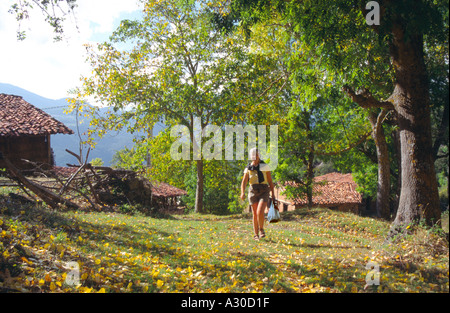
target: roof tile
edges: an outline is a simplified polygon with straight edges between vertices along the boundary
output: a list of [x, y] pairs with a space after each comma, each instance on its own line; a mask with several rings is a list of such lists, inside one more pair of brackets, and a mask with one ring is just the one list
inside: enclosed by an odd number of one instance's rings
[[[353, 180], [352, 174], [331, 173], [324, 175], [313, 178], [315, 183], [321, 182], [323, 183], [313, 185], [313, 205], [334, 205], [354, 203], [362, 203], [362, 197], [360, 193], [356, 191], [357, 184]], [[293, 204], [302, 206], [307, 204], [307, 199], [304, 197], [293, 199], [286, 199], [286, 196], [280, 194], [285, 190], [281, 186], [278, 190], [278, 198], [283, 201], [290, 202]], [[295, 183], [288, 183], [291, 185], [295, 185]]]
[[0, 136], [9, 136], [36, 135], [43, 135], [63, 133], [64, 134], [73, 134], [73, 131], [62, 123], [55, 119], [45, 112], [29, 103], [19, 96], [0, 93]]

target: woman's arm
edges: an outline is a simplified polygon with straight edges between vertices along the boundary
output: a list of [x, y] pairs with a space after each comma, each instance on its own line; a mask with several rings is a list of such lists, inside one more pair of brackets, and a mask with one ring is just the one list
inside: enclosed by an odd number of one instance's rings
[[272, 195], [272, 199], [275, 199], [274, 185], [272, 180], [271, 173], [269, 170], [267, 173], [267, 178], [269, 185]]
[[243, 201], [245, 198], [245, 190], [248, 180], [249, 176], [248, 172], [244, 174], [241, 184], [241, 193], [240, 197]]

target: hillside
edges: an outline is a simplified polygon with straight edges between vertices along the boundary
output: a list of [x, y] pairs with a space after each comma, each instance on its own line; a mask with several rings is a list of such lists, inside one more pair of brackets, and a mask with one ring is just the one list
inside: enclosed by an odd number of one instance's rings
[[[41, 109], [63, 123], [74, 131], [76, 135], [62, 135], [60, 134], [51, 136], [51, 144], [54, 152], [56, 165], [61, 166], [66, 166], [66, 163], [76, 163], [76, 159], [65, 151], [65, 148], [78, 153], [79, 149], [79, 139], [77, 134], [76, 119], [74, 114], [67, 115], [64, 111], [68, 105], [66, 99], [60, 99], [56, 100], [45, 98], [21, 88], [8, 84], [0, 83], [0, 93], [11, 94], [21, 96], [28, 102]], [[109, 166], [113, 155], [117, 151], [126, 147], [131, 148], [133, 145], [133, 140], [134, 136], [125, 132], [108, 133], [103, 139], [97, 139], [98, 144], [95, 149], [90, 152], [90, 159], [101, 158], [104, 162], [105, 166]], [[89, 122], [88, 118], [79, 125], [80, 133], [86, 133]], [[155, 127], [154, 134], [157, 134], [161, 128]], [[81, 137], [85, 140], [85, 135]]]
[[[152, 292], [171, 293], [175, 292], [290, 293], [322, 292], [328, 293], [449, 292], [448, 242], [433, 231], [420, 228], [414, 229], [410, 235], [392, 244], [384, 244], [384, 238], [390, 223], [374, 219], [319, 208], [282, 213], [282, 222], [266, 225], [266, 238], [256, 241], [252, 239], [251, 217], [247, 215], [214, 216], [210, 215], [182, 214], [147, 216], [141, 213], [123, 214], [120, 207], [116, 212], [53, 212], [40, 205], [22, 205], [0, 195], [0, 289], [5, 291], [38, 292]], [[69, 284], [67, 278], [74, 264], [78, 267], [77, 284]], [[379, 273], [379, 285], [376, 277], [368, 274]]]

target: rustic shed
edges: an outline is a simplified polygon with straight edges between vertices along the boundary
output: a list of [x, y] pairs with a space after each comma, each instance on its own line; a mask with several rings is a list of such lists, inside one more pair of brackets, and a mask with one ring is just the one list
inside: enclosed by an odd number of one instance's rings
[[187, 195], [187, 192], [183, 190], [163, 182], [153, 182], [152, 191], [152, 197], [155, 204], [160, 207], [167, 208], [173, 207], [177, 207], [180, 197]]
[[[119, 187], [125, 192], [126, 200], [131, 202], [138, 203], [156, 208], [169, 209], [176, 209], [180, 208], [180, 197], [187, 195], [186, 191], [173, 186], [165, 182], [151, 181], [137, 174], [136, 172], [128, 170], [114, 169], [107, 167], [91, 167], [98, 173], [95, 176], [99, 177], [101, 173], [109, 175], [109, 178], [104, 180], [111, 187], [115, 188]], [[113, 195], [109, 192], [104, 192], [100, 189], [104, 188], [104, 184], [98, 183], [93, 183], [94, 187], [100, 198], [104, 202], [108, 202], [117, 204], [121, 199], [117, 192]], [[77, 173], [78, 167], [67, 167], [53, 166], [52, 170], [57, 176], [69, 177]]]
[[[35, 162], [53, 164], [50, 140], [50, 135], [55, 134], [73, 134], [73, 131], [40, 109], [29, 103], [19, 96], [0, 93], [0, 151], [17, 167], [21, 169], [29, 169], [30, 165], [22, 160], [25, 159]], [[0, 160], [0, 169], [5, 167], [4, 161]]]
[[[363, 206], [363, 200], [361, 194], [355, 190], [357, 185], [353, 179], [352, 174], [331, 173], [320, 176], [314, 178], [314, 182], [319, 184], [314, 185], [313, 190], [313, 206], [324, 207], [341, 211], [359, 213]], [[293, 199], [288, 199], [283, 195], [284, 187], [279, 187], [275, 190], [278, 195], [279, 205], [280, 210], [294, 210], [295, 208], [306, 207], [307, 205], [307, 201], [306, 196], [301, 198]]]

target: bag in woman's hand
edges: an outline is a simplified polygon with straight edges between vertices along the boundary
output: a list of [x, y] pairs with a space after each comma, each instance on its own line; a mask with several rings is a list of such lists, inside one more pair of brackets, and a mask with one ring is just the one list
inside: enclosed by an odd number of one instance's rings
[[281, 218], [280, 215], [278, 208], [275, 208], [273, 201], [272, 200], [271, 206], [270, 206], [267, 218], [269, 223], [274, 223], [279, 222]]

